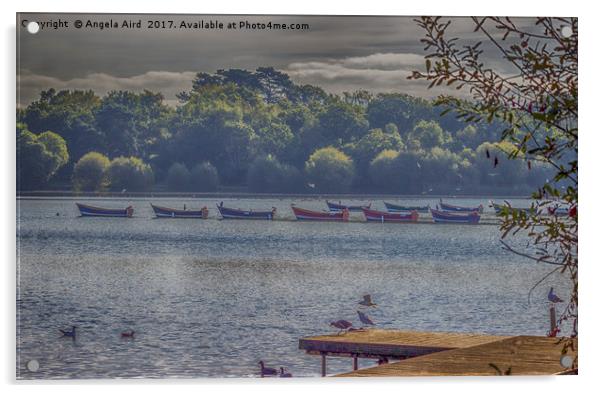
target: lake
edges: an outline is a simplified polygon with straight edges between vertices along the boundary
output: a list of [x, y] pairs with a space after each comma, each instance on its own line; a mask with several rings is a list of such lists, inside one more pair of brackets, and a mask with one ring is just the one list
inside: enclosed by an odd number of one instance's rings
[[[82, 202], [109, 207], [135, 206], [134, 218], [79, 218], [74, 199], [18, 199], [17, 378], [75, 378], [258, 377], [260, 358], [272, 367], [283, 366], [296, 376], [320, 376], [320, 359], [298, 350], [298, 339], [303, 336], [337, 332], [327, 324], [332, 320], [347, 319], [360, 326], [355, 310], [363, 294], [370, 293], [378, 306], [369, 313], [378, 328], [441, 331], [545, 335], [549, 327], [546, 293], [552, 285], [561, 297], [569, 297], [567, 278], [555, 275], [535, 289], [529, 304], [528, 290], [551, 269], [503, 250], [497, 225], [463, 225], [295, 222], [289, 204], [316, 209], [327, 207], [322, 199], [224, 199], [224, 205], [258, 209], [277, 207], [279, 221], [238, 221], [217, 219], [216, 199], [77, 199]], [[207, 205], [210, 209], [210, 220], [153, 219], [150, 201], [160, 205], [191, 209]], [[328, 359], [328, 373], [350, 371], [351, 359]], [[78, 339], [61, 338], [58, 328], [78, 327]], [[457, 199], [449, 202], [466, 206], [487, 204], [487, 200]], [[437, 200], [397, 200], [406, 204], [437, 204]], [[37, 372], [28, 371], [25, 364], [35, 358], [41, 366]], [[135, 339], [121, 339], [120, 332], [130, 329], [136, 330]], [[517, 247], [526, 243], [525, 237], [511, 239]], [[513, 206], [528, 206], [529, 200], [515, 200]], [[373, 208], [385, 210], [381, 200], [374, 200]], [[374, 365], [375, 361], [361, 360], [360, 367]], [[362, 213], [351, 213], [358, 220]]]

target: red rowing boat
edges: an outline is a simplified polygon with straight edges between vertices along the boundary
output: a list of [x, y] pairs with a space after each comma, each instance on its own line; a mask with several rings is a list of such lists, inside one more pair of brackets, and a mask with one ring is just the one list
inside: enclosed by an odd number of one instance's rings
[[365, 217], [367, 221], [382, 222], [417, 222], [419, 216], [417, 211], [413, 210], [409, 214], [405, 213], [395, 213], [385, 212], [363, 208], [362, 210]]
[[321, 211], [314, 211], [301, 208], [291, 205], [291, 207], [297, 219], [297, 220], [312, 221], [340, 221], [347, 222], [349, 218], [349, 210], [345, 209], [341, 211], [335, 212]]

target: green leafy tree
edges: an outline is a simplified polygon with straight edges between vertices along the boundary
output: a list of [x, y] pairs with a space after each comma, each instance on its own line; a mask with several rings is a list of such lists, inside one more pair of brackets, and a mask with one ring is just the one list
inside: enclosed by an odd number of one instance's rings
[[137, 157], [119, 157], [112, 160], [107, 170], [110, 189], [114, 191], [120, 191], [124, 190], [137, 192], [150, 190], [154, 182], [154, 175], [150, 166]]
[[451, 141], [451, 135], [443, 130], [437, 122], [433, 121], [428, 121], [420, 120], [408, 135], [408, 139], [419, 141], [420, 146], [425, 149], [430, 149], [434, 147], [441, 146]]
[[313, 184], [317, 192], [331, 193], [342, 192], [348, 191], [353, 179], [355, 171], [352, 159], [344, 153], [333, 147], [327, 147], [316, 150], [308, 159], [305, 166], [305, 170], [309, 183]]
[[110, 164], [110, 160], [102, 154], [97, 152], [89, 152], [80, 158], [78, 162], [75, 165], [72, 177], [72, 182], [74, 190], [79, 191], [99, 191], [107, 187], [107, 170]]
[[179, 163], [175, 163], [168, 169], [167, 180], [167, 186], [170, 191], [187, 191], [191, 189], [191, 175], [188, 169], [184, 164]]
[[17, 190], [24, 190], [43, 189], [48, 183], [57, 170], [67, 163], [69, 157], [64, 139], [53, 132], [47, 131], [39, 135], [32, 134], [23, 123], [17, 123]]
[[379, 188], [387, 193], [396, 194], [419, 194], [422, 190], [422, 186], [423, 176], [420, 153], [411, 151], [405, 151], [383, 150], [371, 163], [369, 171], [373, 183]]
[[290, 165], [280, 163], [275, 157], [271, 155], [256, 157], [249, 169], [247, 177], [247, 183], [250, 191], [257, 192], [277, 192], [281, 193], [294, 192], [301, 192], [304, 188], [304, 180], [300, 171], [296, 168]]
[[191, 191], [202, 192], [212, 192], [217, 191], [219, 183], [219, 176], [217, 168], [209, 162], [204, 162], [194, 166], [190, 172]]

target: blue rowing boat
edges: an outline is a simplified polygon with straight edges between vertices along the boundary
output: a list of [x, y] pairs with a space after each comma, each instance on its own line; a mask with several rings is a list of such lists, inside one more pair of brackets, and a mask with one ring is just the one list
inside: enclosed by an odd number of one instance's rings
[[154, 205], [151, 202], [151, 206], [157, 218], [189, 218], [206, 219], [208, 216], [208, 208], [204, 207], [199, 210], [176, 209]]
[[451, 212], [473, 212], [482, 213], [483, 211], [483, 207], [484, 206], [480, 205], [477, 207], [468, 207], [453, 205], [445, 203], [440, 199], [440, 205], [439, 203], [440, 208], [442, 211]]
[[372, 204], [364, 205], [365, 206], [359, 205], [347, 205], [341, 204], [340, 200], [339, 203], [334, 203], [327, 200], [326, 202], [330, 211], [333, 212], [340, 212], [346, 209], [349, 211], [360, 212], [364, 209], [370, 209], [371, 205]]
[[434, 209], [430, 209], [431, 213], [434, 223], [454, 223], [473, 224], [477, 224], [480, 219], [480, 214], [477, 212], [470, 212], [466, 214], [462, 214], [446, 212]]
[[236, 208], [228, 208], [223, 206], [223, 200], [217, 207], [223, 219], [244, 219], [267, 220], [272, 220], [276, 212], [276, 208], [274, 207], [268, 211], [262, 211], [244, 210]]
[[98, 207], [83, 204], [79, 203], [76, 203], [82, 217], [118, 217], [129, 218], [133, 216], [133, 212], [134, 210], [132, 206], [129, 206], [123, 209], [114, 209]]
[[411, 211], [415, 211], [421, 213], [428, 213], [430, 209], [430, 205], [422, 206], [405, 206], [394, 204], [384, 201], [384, 204], [388, 212], [393, 213], [410, 213]]

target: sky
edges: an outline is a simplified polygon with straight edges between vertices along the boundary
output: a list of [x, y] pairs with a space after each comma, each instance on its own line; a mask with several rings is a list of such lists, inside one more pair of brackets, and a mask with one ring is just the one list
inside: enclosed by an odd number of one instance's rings
[[[17, 27], [17, 105], [23, 106], [38, 98], [41, 91], [52, 87], [56, 89], [93, 89], [99, 96], [118, 89], [137, 91], [145, 89], [163, 93], [168, 103], [176, 104], [176, 93], [190, 89], [192, 80], [198, 71], [212, 73], [219, 69], [238, 68], [253, 70], [258, 67], [271, 66], [288, 74], [297, 83], [318, 85], [330, 93], [364, 89], [374, 92], [400, 92], [428, 98], [440, 94], [441, 90], [427, 90], [425, 81], [406, 80], [412, 70], [422, 70], [424, 66], [423, 33], [411, 17], [372, 17], [300, 16], [188, 15], [66, 14], [18, 14], [16, 26], [22, 26], [24, 20], [39, 22], [42, 27], [37, 34], [31, 34], [23, 27]], [[241, 22], [257, 23], [308, 24], [309, 30], [198, 29], [180, 28], [181, 23], [201, 22], [233, 23], [239, 28]], [[475, 23], [468, 18], [453, 18], [449, 33], [468, 43], [484, 38], [473, 32]], [[86, 21], [121, 24], [125, 21], [141, 22], [142, 28], [111, 28], [85, 27]], [[495, 51], [486, 48], [485, 60], [504, 72], [502, 60]], [[149, 22], [168, 27], [171, 20], [172, 28], [147, 29]], [[75, 29], [75, 20], [83, 21], [84, 27]], [[524, 23], [533, 24], [532, 20], [523, 19]], [[63, 26], [52, 27], [61, 21]]]

